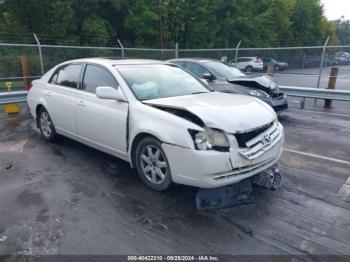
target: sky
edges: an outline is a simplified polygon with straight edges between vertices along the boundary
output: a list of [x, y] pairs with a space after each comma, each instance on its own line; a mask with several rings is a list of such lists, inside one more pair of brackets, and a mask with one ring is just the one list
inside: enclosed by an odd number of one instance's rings
[[323, 2], [326, 17], [330, 20], [336, 20], [340, 18], [341, 16], [345, 16], [344, 20], [345, 19], [350, 19], [350, 0], [321, 0], [322, 4]]

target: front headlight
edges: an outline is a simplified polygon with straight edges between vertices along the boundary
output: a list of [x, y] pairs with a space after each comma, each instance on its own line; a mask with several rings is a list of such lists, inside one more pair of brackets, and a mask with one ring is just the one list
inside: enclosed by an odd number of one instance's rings
[[229, 147], [229, 143], [225, 133], [221, 132], [221, 131], [205, 127], [203, 131], [189, 130], [190, 133], [194, 141], [195, 146], [197, 150], [209, 150], [211, 149], [221, 151], [228, 151]]
[[252, 96], [259, 97], [268, 97], [268, 94], [260, 90], [257, 90], [254, 89], [246, 91]]

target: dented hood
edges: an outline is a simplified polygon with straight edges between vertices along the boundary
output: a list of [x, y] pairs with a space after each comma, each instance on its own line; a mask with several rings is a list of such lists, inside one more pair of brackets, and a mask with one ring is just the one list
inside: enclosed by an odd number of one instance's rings
[[271, 107], [259, 100], [248, 96], [215, 92], [210, 92], [208, 93], [198, 94], [183, 96], [156, 99], [144, 101], [145, 104], [154, 105], [160, 107], [184, 109], [194, 114], [202, 120], [206, 126], [221, 129], [229, 133], [233, 133], [244, 132], [261, 126], [276, 120], [276, 115]]
[[257, 76], [245, 76], [229, 79], [226, 80], [229, 82], [235, 84], [239, 84], [250, 87], [254, 87], [265, 90], [265, 91], [269, 92], [273, 92], [278, 91], [278, 86], [276, 82], [270, 76], [266, 75], [255, 77]]

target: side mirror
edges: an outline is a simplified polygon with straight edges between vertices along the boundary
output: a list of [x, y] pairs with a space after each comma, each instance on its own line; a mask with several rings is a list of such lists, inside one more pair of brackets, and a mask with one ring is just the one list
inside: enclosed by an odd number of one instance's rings
[[126, 102], [127, 100], [123, 93], [121, 91], [117, 90], [114, 88], [106, 86], [96, 87], [96, 96], [101, 99], [111, 100], [115, 100], [123, 102]]
[[209, 73], [204, 73], [202, 76], [203, 79], [208, 80], [213, 80], [216, 78], [212, 77], [214, 76]]

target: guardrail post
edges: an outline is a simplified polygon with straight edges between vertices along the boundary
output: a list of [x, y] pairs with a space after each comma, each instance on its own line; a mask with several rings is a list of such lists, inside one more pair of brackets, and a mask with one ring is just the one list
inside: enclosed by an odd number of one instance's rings
[[178, 44], [177, 42], [175, 45], [175, 58], [177, 59], [179, 55], [179, 51]]
[[267, 75], [273, 76], [274, 74], [274, 70], [275, 68], [273, 64], [269, 64], [267, 68]]
[[117, 39], [117, 41], [119, 45], [121, 48], [121, 57], [124, 58], [125, 58], [125, 51], [124, 47], [119, 39]]
[[241, 40], [240, 40], [237, 45], [235, 51], [235, 65], [236, 65], [238, 57], [239, 48], [241, 43]]
[[[339, 69], [336, 67], [332, 67], [329, 78], [329, 81], [327, 89], [335, 89], [336, 85], [337, 78]], [[332, 100], [326, 99], [324, 104], [324, 108], [330, 108], [332, 103]]]
[[42, 75], [44, 75], [44, 67], [43, 63], [42, 48], [40, 42], [35, 33], [34, 32], [34, 37], [37, 43], [39, 52], [39, 57], [40, 61], [41, 71]]

